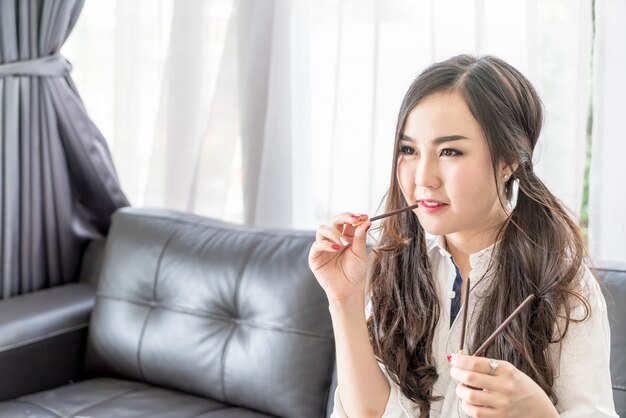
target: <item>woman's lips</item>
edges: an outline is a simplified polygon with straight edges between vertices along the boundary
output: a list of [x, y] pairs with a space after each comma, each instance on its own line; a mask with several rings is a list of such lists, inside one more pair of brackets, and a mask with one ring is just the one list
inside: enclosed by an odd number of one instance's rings
[[436, 201], [424, 200], [420, 200], [422, 201], [418, 201], [419, 206], [420, 210], [421, 210], [426, 213], [433, 213], [441, 210], [447, 207], [449, 205], [444, 203]]

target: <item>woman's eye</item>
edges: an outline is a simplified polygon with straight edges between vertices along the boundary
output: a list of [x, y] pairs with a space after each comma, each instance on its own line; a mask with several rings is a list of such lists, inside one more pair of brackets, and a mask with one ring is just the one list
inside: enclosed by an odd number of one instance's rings
[[441, 155], [444, 156], [450, 157], [451, 156], [457, 156], [462, 155], [462, 153], [454, 149], [446, 148], [441, 151]]
[[400, 146], [400, 153], [401, 153], [405, 155], [411, 155], [415, 154], [415, 150], [413, 147], [404, 145], [405, 146]]

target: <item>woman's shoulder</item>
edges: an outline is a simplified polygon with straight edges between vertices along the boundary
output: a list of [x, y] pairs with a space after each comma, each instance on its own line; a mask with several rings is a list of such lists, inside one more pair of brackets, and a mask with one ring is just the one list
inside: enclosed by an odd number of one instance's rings
[[571, 319], [583, 319], [592, 315], [599, 315], [606, 316], [607, 311], [606, 302], [601, 287], [600, 283], [587, 264], [582, 264], [579, 271], [577, 278], [573, 284], [573, 291], [577, 296], [572, 298], [572, 311], [570, 315]]
[[579, 285], [582, 293], [589, 298], [590, 303], [595, 302], [593, 303], [601, 302], [605, 306], [603, 294], [601, 287], [601, 284], [597, 277], [593, 273], [591, 268], [585, 264], [581, 266], [581, 271], [579, 277]]

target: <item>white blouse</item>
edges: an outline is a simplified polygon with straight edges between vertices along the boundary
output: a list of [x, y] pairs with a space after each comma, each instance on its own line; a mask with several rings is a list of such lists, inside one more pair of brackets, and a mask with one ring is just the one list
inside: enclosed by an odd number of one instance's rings
[[[609, 367], [610, 349], [610, 332], [605, 301], [598, 283], [587, 268], [580, 284], [591, 307], [591, 316], [585, 321], [578, 323], [571, 322], [561, 347], [559, 368], [554, 383], [554, 389], [558, 399], [556, 408], [562, 418], [618, 418], [614, 405]], [[443, 400], [431, 403], [430, 417], [454, 418], [464, 416], [455, 392], [456, 384], [451, 378], [447, 364], [447, 355], [459, 350], [460, 340], [461, 314], [450, 327], [451, 292], [456, 275], [455, 267], [445, 246], [445, 238], [437, 237], [428, 244], [428, 256], [438, 284], [439, 303], [442, 307], [433, 342], [433, 350], [439, 377], [433, 388], [433, 396], [443, 396]], [[486, 274], [484, 278], [479, 280], [487, 270], [494, 245], [470, 256], [470, 271], [471, 295], [468, 308], [468, 331], [474, 320], [480, 293], [487, 290], [494, 274]], [[398, 385], [390, 379], [384, 364], [378, 363], [391, 385], [391, 392], [382, 418], [406, 418], [419, 416], [419, 408], [402, 393]], [[348, 418], [341, 404], [338, 386], [334, 398], [334, 408], [331, 418]], [[571, 317], [582, 317], [584, 312], [582, 305], [573, 311]], [[555, 358], [559, 358], [558, 354], [559, 344], [551, 345]], [[366, 318], [371, 314], [371, 303], [366, 305]]]

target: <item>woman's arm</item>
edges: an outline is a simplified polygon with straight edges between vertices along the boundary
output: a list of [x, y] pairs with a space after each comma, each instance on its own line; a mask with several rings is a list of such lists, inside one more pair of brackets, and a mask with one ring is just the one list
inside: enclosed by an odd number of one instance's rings
[[379, 366], [370, 343], [365, 317], [364, 300], [358, 297], [353, 300], [331, 301], [329, 306], [333, 324], [335, 338], [337, 361], [338, 389], [342, 407], [348, 417], [380, 417], [384, 414], [390, 395], [390, 385]]
[[[556, 377], [554, 387], [558, 400], [556, 407], [562, 418], [581, 418], [585, 417], [612, 418], [617, 418], [613, 398], [609, 365], [610, 353], [610, 332], [606, 304], [599, 285], [589, 270], [586, 269], [581, 283], [591, 308], [590, 317], [582, 322], [570, 322], [568, 331], [561, 345], [553, 344], [551, 348], [554, 357], [558, 362], [559, 366]], [[579, 307], [571, 314], [575, 318], [583, 318], [584, 310]]]
[[[367, 266], [366, 242], [367, 230], [370, 226], [367, 215], [355, 215], [348, 212], [334, 216], [329, 225], [323, 225], [318, 228], [315, 242], [312, 246], [309, 256], [309, 264], [313, 273], [327, 295], [334, 331], [337, 357], [338, 389], [341, 400], [335, 408], [341, 417], [349, 416], [350, 418], [391, 416], [387, 412], [387, 403], [390, 393], [390, 384], [379, 367], [370, 344], [365, 315], [365, 297]], [[358, 228], [351, 225], [357, 221], [361, 222]]]

